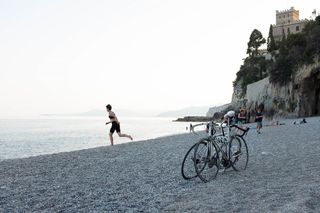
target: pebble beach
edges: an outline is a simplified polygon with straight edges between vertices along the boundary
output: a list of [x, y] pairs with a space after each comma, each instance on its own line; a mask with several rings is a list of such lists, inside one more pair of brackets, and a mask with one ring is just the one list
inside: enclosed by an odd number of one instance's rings
[[[0, 161], [0, 212], [291, 212], [320, 212], [320, 117], [310, 117], [305, 124], [293, 125], [293, 119], [280, 120], [286, 125], [272, 126], [264, 126], [261, 134], [257, 134], [253, 127], [245, 138], [249, 148], [249, 162], [246, 170], [239, 172], [230, 169], [218, 174], [217, 178], [207, 183], [202, 182], [199, 178], [184, 180], [181, 174], [181, 165], [184, 155], [193, 144], [200, 139], [198, 135], [189, 133], [154, 139], [110, 146], [105, 146], [91, 149], [25, 158]], [[118, 142], [115, 136], [115, 144]]]

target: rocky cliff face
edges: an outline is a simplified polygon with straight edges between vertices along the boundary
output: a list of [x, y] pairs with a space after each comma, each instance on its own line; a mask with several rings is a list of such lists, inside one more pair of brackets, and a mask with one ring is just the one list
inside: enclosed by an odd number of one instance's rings
[[275, 116], [286, 117], [302, 117], [307, 116], [320, 115], [320, 63], [318, 58], [315, 63], [310, 65], [299, 68], [294, 76], [293, 81], [283, 86], [272, 84], [270, 84], [268, 77], [252, 84], [248, 85], [245, 97], [241, 97], [241, 92], [235, 90], [233, 95], [232, 102], [233, 108], [245, 107], [252, 116], [256, 108], [260, 105], [264, 105], [264, 114], [270, 118]]

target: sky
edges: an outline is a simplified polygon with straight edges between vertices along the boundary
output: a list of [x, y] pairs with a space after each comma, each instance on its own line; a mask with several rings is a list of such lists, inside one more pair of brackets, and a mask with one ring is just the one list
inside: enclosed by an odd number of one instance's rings
[[215, 106], [231, 102], [233, 89], [232, 84], [246, 54], [247, 44], [252, 30], [257, 29], [267, 38], [270, 24], [275, 24], [275, 11], [288, 9], [293, 6], [300, 11], [300, 19], [309, 18], [314, 9], [320, 12], [320, 1], [296, 0], [289, 1], [283, 0], [258, 1], [254, 0], [228, 1], [198, 0], [56, 0], [0, 0], [0, 118], [19, 117], [51, 113], [77, 113], [97, 109], [104, 110], [106, 104], [110, 103], [114, 109], [125, 109], [147, 113], [159, 113], [191, 106]]

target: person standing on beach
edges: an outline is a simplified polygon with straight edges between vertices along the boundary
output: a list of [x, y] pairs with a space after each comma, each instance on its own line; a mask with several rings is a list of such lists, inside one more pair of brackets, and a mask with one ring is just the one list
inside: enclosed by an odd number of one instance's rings
[[109, 113], [109, 117], [110, 121], [105, 123], [107, 124], [111, 123], [112, 125], [110, 129], [109, 135], [111, 144], [113, 147], [113, 133], [116, 131], [120, 138], [121, 137], [126, 137], [132, 140], [134, 139], [129, 135], [121, 133], [120, 127], [120, 123], [115, 114], [112, 110], [112, 107], [109, 103], [106, 107], [107, 112]]
[[258, 108], [256, 114], [255, 121], [257, 124], [257, 133], [260, 134], [261, 134], [260, 129], [261, 131], [262, 125], [263, 115], [260, 108]]
[[237, 123], [242, 124], [246, 123], [246, 110], [244, 108], [240, 108], [237, 118]]

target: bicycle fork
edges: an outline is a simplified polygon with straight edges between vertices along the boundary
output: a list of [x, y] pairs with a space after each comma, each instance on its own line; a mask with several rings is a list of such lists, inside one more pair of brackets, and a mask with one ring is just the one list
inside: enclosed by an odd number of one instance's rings
[[214, 154], [213, 151], [213, 145], [211, 141], [209, 144], [208, 142], [208, 155], [207, 157], [208, 167], [211, 168], [215, 165], [217, 165], [217, 167], [220, 163], [218, 155], [219, 154], [215, 152]]
[[[221, 164], [224, 168], [228, 168], [231, 167], [231, 163], [230, 159], [228, 155], [228, 147], [224, 144], [222, 144], [220, 148], [219, 146], [219, 152], [222, 154], [221, 159]], [[225, 147], [225, 151], [224, 149]]]

